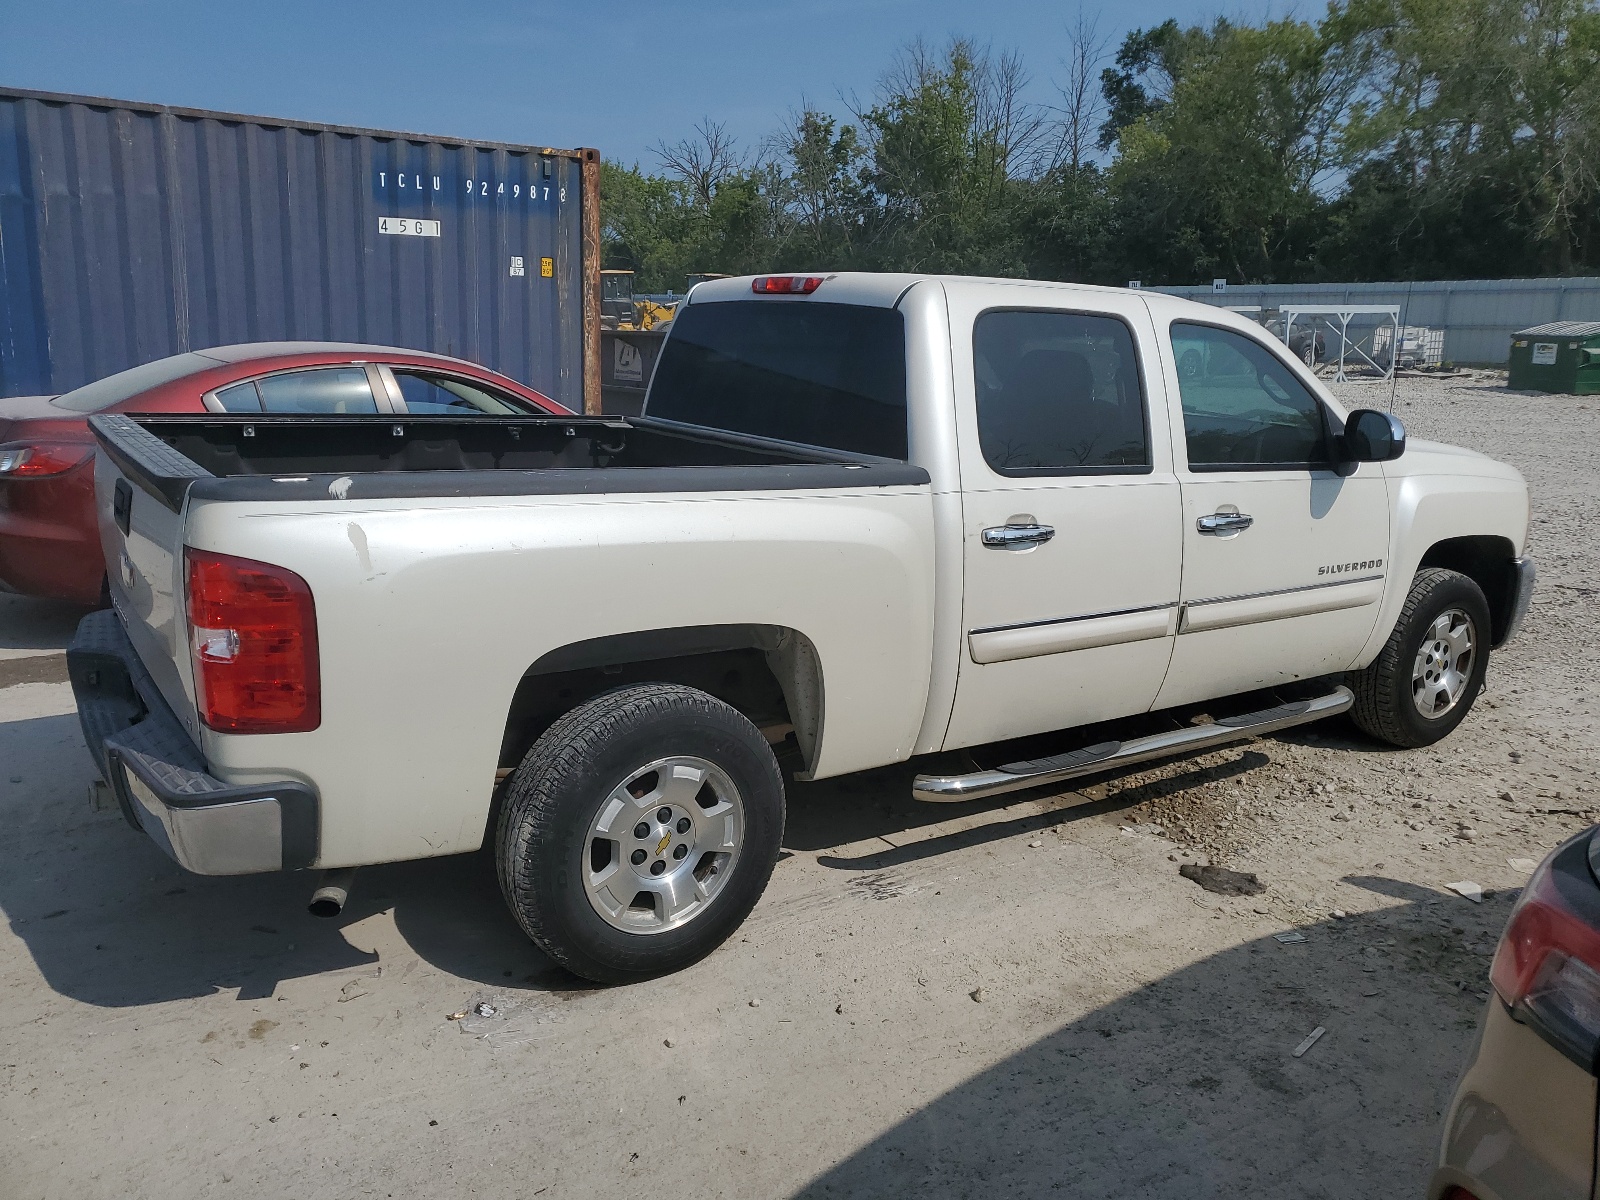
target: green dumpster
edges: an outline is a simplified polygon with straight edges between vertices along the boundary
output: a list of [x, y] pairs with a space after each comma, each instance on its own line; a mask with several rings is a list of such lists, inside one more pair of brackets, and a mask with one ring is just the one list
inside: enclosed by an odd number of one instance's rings
[[1511, 389], [1581, 395], [1600, 394], [1600, 322], [1558, 322], [1528, 328], [1513, 334], [1510, 352], [1508, 385]]

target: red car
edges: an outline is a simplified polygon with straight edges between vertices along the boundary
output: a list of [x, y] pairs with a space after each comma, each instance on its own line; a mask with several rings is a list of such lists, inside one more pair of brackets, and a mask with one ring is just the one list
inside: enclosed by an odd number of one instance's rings
[[91, 605], [102, 602], [105, 571], [94, 512], [92, 439], [86, 417], [96, 412], [282, 412], [334, 414], [567, 415], [569, 410], [540, 393], [468, 361], [404, 349], [336, 343], [250, 343], [185, 353], [132, 368], [59, 396], [0, 399], [0, 590]]

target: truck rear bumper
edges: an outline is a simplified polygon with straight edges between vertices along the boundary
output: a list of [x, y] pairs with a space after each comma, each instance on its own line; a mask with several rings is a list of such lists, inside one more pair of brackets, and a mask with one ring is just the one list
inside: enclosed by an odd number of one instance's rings
[[133, 649], [115, 611], [90, 613], [81, 623], [66, 657], [86, 743], [129, 822], [144, 832], [184, 868], [201, 875], [237, 875], [309, 867], [316, 861], [318, 846], [318, 796], [312, 787], [302, 782], [286, 781], [237, 786], [207, 774], [203, 757], [159, 693]]

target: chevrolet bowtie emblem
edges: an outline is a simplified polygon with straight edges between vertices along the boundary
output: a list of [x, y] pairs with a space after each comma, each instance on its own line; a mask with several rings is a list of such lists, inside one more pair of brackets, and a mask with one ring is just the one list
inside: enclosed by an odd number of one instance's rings
[[655, 852], [658, 856], [665, 850], [670, 843], [671, 839], [671, 834], [669, 832], [664, 834], [657, 846]]

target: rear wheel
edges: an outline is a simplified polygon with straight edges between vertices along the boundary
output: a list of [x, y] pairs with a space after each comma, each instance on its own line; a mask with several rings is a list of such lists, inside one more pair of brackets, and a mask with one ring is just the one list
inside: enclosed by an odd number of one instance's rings
[[600, 982], [627, 982], [683, 968], [711, 952], [735, 930], [758, 901], [777, 859], [784, 821], [784, 790], [776, 762], [763, 736], [741, 713], [706, 693], [678, 685], [654, 684], [626, 688], [594, 698], [567, 714], [536, 742], [510, 780], [497, 834], [497, 862], [502, 891], [516, 919], [539, 947], [576, 974]]
[[1396, 746], [1417, 747], [1431, 744], [1448, 735], [1464, 720], [1483, 685], [1488, 661], [1490, 620], [1487, 602], [1479, 586], [1469, 578], [1454, 571], [1432, 568], [1418, 571], [1393, 632], [1373, 663], [1350, 678], [1355, 700], [1351, 715], [1359, 727], [1371, 735]]

